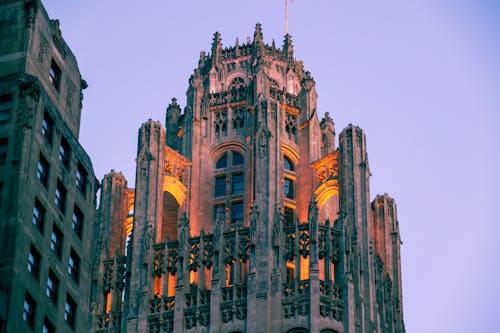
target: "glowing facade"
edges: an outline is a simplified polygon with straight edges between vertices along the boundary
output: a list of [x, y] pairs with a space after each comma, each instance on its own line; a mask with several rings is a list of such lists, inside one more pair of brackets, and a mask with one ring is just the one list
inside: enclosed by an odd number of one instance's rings
[[264, 44], [261, 29], [257, 24], [252, 42], [223, 49], [219, 33], [215, 34], [210, 54], [201, 53], [198, 66], [189, 80], [186, 106], [183, 112], [174, 98], [167, 109], [165, 125], [151, 120], [143, 124], [139, 131], [135, 190], [129, 189], [122, 173], [110, 172], [103, 180], [96, 238], [99, 250], [95, 251], [91, 310], [92, 331], [100, 332], [404, 332], [400, 264], [400, 240], [394, 200], [386, 195], [378, 196], [370, 204], [369, 171], [364, 132], [359, 128], [351, 125], [342, 131], [336, 148], [334, 124], [328, 113], [319, 121], [317, 110], [317, 95], [313, 78], [293, 56], [291, 37], [286, 34], [282, 48]]

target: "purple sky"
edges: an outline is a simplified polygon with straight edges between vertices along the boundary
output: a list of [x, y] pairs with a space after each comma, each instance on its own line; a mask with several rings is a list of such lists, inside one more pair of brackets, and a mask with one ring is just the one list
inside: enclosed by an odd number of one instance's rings
[[[500, 183], [500, 0], [385, 0], [373, 1], [295, 0], [290, 6], [289, 30], [294, 43], [296, 59], [301, 59], [316, 81], [320, 114], [329, 111], [336, 124], [337, 134], [351, 122], [365, 129], [372, 177], [371, 195], [387, 192], [396, 199], [403, 242], [402, 251], [404, 314], [407, 332], [498, 332], [500, 325], [500, 246], [500, 201], [497, 189]], [[197, 64], [200, 50], [209, 51], [214, 31], [221, 31], [224, 46], [233, 45], [237, 36], [242, 43], [253, 34], [255, 23], [261, 22], [265, 41], [270, 44], [273, 38], [281, 47], [284, 33], [284, 0], [232, 1], [228, 0], [190, 1], [44, 0], [50, 17], [60, 19], [62, 34], [77, 57], [82, 75], [90, 85], [85, 94], [81, 130], [81, 142], [92, 159], [98, 179], [112, 168], [123, 172], [133, 188], [137, 135], [139, 126], [149, 118], [164, 121], [164, 111], [172, 97], [177, 97], [183, 107], [189, 77]]]

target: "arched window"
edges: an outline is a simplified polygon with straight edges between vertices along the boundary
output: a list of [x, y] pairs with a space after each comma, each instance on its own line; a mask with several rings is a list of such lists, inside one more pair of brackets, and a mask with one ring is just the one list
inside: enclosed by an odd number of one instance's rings
[[245, 82], [243, 78], [239, 76], [237, 77], [233, 78], [229, 85], [229, 90], [237, 89], [241, 88], [245, 86]]
[[294, 171], [294, 165], [293, 163], [289, 158], [285, 156], [284, 159], [284, 170], [293, 171]]
[[285, 199], [295, 200], [295, 177], [296, 179], [295, 171], [295, 167], [292, 161], [286, 156], [284, 156], [283, 171], [284, 176], [283, 183], [283, 195]]
[[244, 173], [244, 158], [242, 154], [236, 151], [228, 151], [221, 156], [217, 161], [216, 166], [214, 182], [214, 220], [218, 213], [225, 212], [226, 210], [230, 212], [229, 223], [242, 223], [244, 219], [244, 202], [243, 197], [245, 188], [244, 187], [245, 180]]

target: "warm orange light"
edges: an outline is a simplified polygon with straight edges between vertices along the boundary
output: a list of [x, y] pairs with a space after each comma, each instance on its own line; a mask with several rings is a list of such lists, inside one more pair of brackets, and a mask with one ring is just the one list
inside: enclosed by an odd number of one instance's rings
[[163, 294], [163, 276], [159, 277], [160, 276], [155, 276], [154, 281], [154, 295], [157, 297], [161, 297]]
[[192, 271], [190, 271], [190, 275], [189, 279], [191, 287], [192, 286], [197, 286], [198, 284], [198, 272]]
[[110, 313], [111, 310], [112, 294], [113, 293], [109, 292], [105, 294], [105, 312], [106, 314]]
[[300, 280], [305, 280], [309, 279], [309, 257], [305, 258], [301, 257], [300, 260]]
[[175, 296], [176, 278], [176, 276], [171, 274], [168, 274], [168, 279], [167, 296], [170, 297]]

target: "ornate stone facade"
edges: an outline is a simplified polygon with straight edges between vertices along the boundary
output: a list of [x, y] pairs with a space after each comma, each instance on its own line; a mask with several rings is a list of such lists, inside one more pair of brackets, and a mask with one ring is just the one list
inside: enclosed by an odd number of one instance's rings
[[378, 196], [370, 203], [369, 182], [370, 172], [367, 158], [365, 136], [360, 128], [349, 125], [341, 134], [336, 148], [334, 124], [328, 113], [320, 122], [317, 112], [317, 95], [313, 78], [294, 57], [291, 37], [286, 34], [282, 48], [264, 43], [261, 28], [257, 23], [253, 41], [227, 48], [222, 47], [220, 33], [215, 33], [210, 56], [202, 51], [197, 67], [189, 80], [186, 105], [183, 112], [174, 98], [167, 110], [165, 125], [150, 120], [140, 127], [135, 190], [127, 188], [125, 178], [119, 173], [108, 173], [103, 181], [97, 235], [101, 245], [94, 259], [94, 287], [92, 297], [92, 331], [101, 332], [404, 332], [400, 264], [400, 238], [394, 200], [386, 195]]

